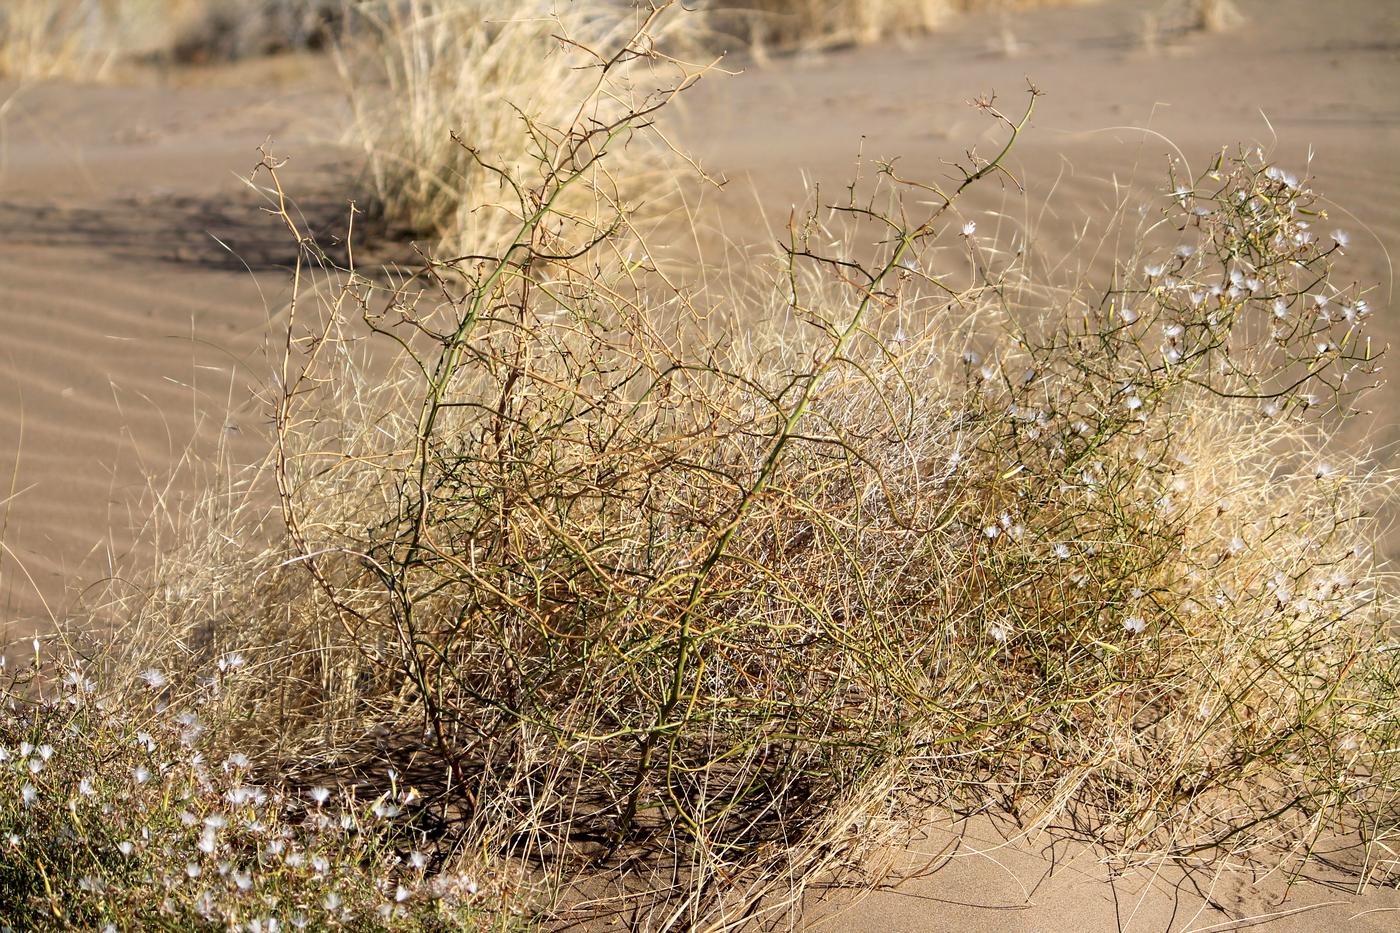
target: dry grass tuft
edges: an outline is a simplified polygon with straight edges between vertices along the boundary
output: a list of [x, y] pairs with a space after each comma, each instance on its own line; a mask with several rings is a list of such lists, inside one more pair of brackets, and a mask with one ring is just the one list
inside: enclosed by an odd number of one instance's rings
[[54, 3], [49, 0], [11, 0], [0, 12], [0, 76], [29, 80], [60, 77], [71, 77], [100, 72], [111, 58], [94, 39], [103, 28], [105, 14], [102, 6], [93, 0]]
[[709, 14], [712, 28], [720, 34], [737, 35], [760, 54], [767, 50], [783, 51], [874, 43], [888, 38], [909, 36], [934, 31], [956, 15], [990, 10], [1012, 12], [1041, 6], [1088, 2], [1093, 0], [867, 0], [742, 0], [736, 3], [714, 3]]
[[[644, 94], [648, 77], [634, 57], [609, 64], [586, 50], [613, 47], [645, 21], [654, 41], [662, 41], [678, 27], [674, 8], [651, 16], [646, 7], [612, 3], [569, 6], [556, 18], [548, 2], [503, 5], [493, 0], [413, 0], [409, 3], [373, 2], [359, 5], [352, 25], [360, 39], [345, 49], [339, 61], [356, 112], [349, 142], [364, 149], [376, 194], [373, 211], [393, 230], [429, 241], [442, 255], [496, 254], [530, 208], [512, 188], [514, 176], [556, 150], [558, 137], [580, 121], [612, 122]], [[557, 213], [612, 211], [625, 200], [637, 205], [664, 200], [671, 174], [654, 139], [630, 132], [609, 141], [613, 178], [592, 177], [580, 180]]]

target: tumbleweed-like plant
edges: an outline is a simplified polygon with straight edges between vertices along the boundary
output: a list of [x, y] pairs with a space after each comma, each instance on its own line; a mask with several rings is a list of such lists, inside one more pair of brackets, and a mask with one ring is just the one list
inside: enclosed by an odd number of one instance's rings
[[612, 155], [696, 76], [646, 38], [656, 7], [620, 45], [589, 53], [587, 69], [619, 106], [557, 124], [524, 119], [529, 158], [499, 162], [464, 147], [472, 169], [499, 180], [515, 230], [393, 277], [335, 265], [298, 223], [269, 156], [260, 167], [268, 193], [302, 252], [272, 402], [278, 440], [273, 462], [286, 549], [237, 557], [237, 532], [215, 536], [232, 572], [164, 589], [131, 608], [130, 663], [169, 672], [177, 695], [234, 650], [258, 673], [229, 684], [208, 706], [226, 741], [266, 750], [264, 766], [291, 781], [370, 781], [389, 762], [422, 790], [415, 817], [446, 859], [511, 862], [538, 883], [534, 909], [553, 919], [624, 909], [650, 928], [720, 928], [782, 916], [811, 884], [860, 861], [924, 802], [961, 809], [1010, 808], [1041, 824], [1066, 821], [1119, 852], [1190, 856], [1221, 849], [1262, 858], [1302, 857], [1324, 829], [1354, 828], [1372, 843], [1393, 836], [1397, 718], [1392, 581], [1371, 555], [1368, 518], [1390, 477], [1330, 447], [1329, 430], [1376, 374], [1365, 294], [1332, 279], [1347, 238], [1319, 233], [1323, 215], [1309, 184], [1250, 152], [1221, 156], [1199, 175], [1177, 167], [1160, 214], [1104, 283], [1044, 283], [1023, 250], [1002, 250], [957, 211], [968, 188], [1009, 177], [1005, 158], [1031, 118], [978, 103], [1007, 133], [994, 157], [971, 156], [951, 185], [911, 181], [884, 164], [871, 181], [791, 222], [781, 255], [708, 283], [662, 267], [613, 192]]

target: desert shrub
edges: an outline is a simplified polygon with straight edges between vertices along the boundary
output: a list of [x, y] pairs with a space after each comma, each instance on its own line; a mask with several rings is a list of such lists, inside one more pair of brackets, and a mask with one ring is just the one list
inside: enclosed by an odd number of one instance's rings
[[368, 799], [357, 799], [352, 788], [296, 787], [261, 781], [257, 754], [208, 754], [206, 706], [222, 687], [246, 673], [242, 655], [221, 656], [216, 677], [176, 695], [164, 673], [148, 669], [136, 683], [114, 684], [98, 666], [46, 661], [36, 643], [34, 657], [6, 669], [0, 730], [0, 908], [6, 930], [232, 928], [240, 930], [411, 928], [476, 930], [508, 927], [513, 915], [501, 908], [500, 892], [461, 874], [436, 872], [400, 815], [413, 807], [414, 791], [395, 781]]
[[[114, 748], [99, 782], [126, 809], [99, 813], [91, 831], [120, 847], [126, 813], [151, 813], [171, 844], [131, 850], [153, 861], [132, 875], [101, 845], [72, 853], [61, 878], [83, 911], [139, 901], [154, 911], [204, 833], [203, 812], [238, 790], [178, 743], [197, 712], [207, 761], [255, 752], [270, 827], [307, 811], [274, 787], [359, 786], [374, 804], [405, 805], [385, 766], [415, 777], [409, 846], [431, 851], [434, 876], [511, 863], [528, 879], [512, 902], [551, 919], [624, 908], [658, 929], [733, 924], [789, 907], [815, 878], [850, 865], [924, 801], [969, 810], [998, 805], [1045, 824], [1070, 815], [1083, 831], [1121, 851], [1299, 857], [1324, 827], [1359, 827], [1371, 842], [1392, 832], [1397, 724], [1393, 582], [1371, 554], [1371, 516], [1391, 477], [1333, 448], [1329, 432], [1376, 373], [1365, 293], [1333, 278], [1347, 238], [1317, 229], [1325, 218], [1311, 186], [1252, 151], [1222, 156], [1198, 175], [1176, 166], [1156, 221], [1121, 238], [1130, 245], [1107, 281], [1060, 283], [958, 214], [964, 191], [996, 177], [1026, 122], [979, 103], [1006, 130], [1006, 147], [990, 160], [973, 156], [953, 187], [901, 179], [891, 167], [792, 221], [780, 256], [739, 252], [712, 278], [660, 266], [622, 191], [655, 113], [696, 77], [648, 38], [654, 10], [617, 44], [576, 50], [592, 66], [567, 107], [516, 106], [493, 151], [443, 141], [470, 185], [433, 229], [472, 245], [393, 274], [336, 266], [300, 225], [269, 155], [258, 176], [299, 250], [282, 357], [268, 396], [278, 440], [269, 462], [283, 533], [269, 549], [256, 494], [214, 499], [191, 525], [202, 533], [152, 587], [115, 596], [111, 684], [152, 683], [144, 706], [121, 693], [121, 715], [47, 694], [6, 718], [5, 818], [63, 852], [67, 808], [90, 748]], [[343, 881], [361, 914], [416, 876], [388, 858], [404, 836], [332, 835], [295, 844], [344, 848]], [[242, 840], [219, 861], [198, 863], [229, 911], [262, 849]], [[36, 846], [10, 866], [25, 910], [43, 910], [47, 865]], [[325, 880], [291, 873], [266, 882], [275, 904], [308, 911]], [[485, 69], [516, 27], [475, 19]], [[442, 35], [383, 20], [407, 51]], [[501, 205], [493, 220], [455, 219], [462, 204]], [[147, 799], [155, 774], [175, 789]]]
[[[602, 197], [598, 213], [560, 210], [562, 194], [599, 176], [614, 147], [690, 77], [681, 69], [666, 87], [606, 122], [587, 111], [563, 128], [530, 132], [537, 159], [482, 164], [516, 196], [517, 227], [496, 252], [434, 262], [392, 281], [334, 265], [298, 225], [268, 158], [262, 178], [303, 254], [273, 406], [280, 441], [274, 462], [287, 550], [248, 558], [235, 573], [150, 594], [131, 608], [126, 663], [210, 678], [229, 650], [257, 659], [260, 674], [222, 692], [223, 742], [266, 748], [269, 769], [355, 776], [403, 760], [425, 769], [423, 819], [459, 850], [518, 860], [561, 895], [533, 906], [553, 918], [625, 906], [659, 928], [730, 922], [788, 905], [821, 873], [852, 864], [919, 800], [962, 809], [1002, 805], [1043, 824], [1065, 818], [1117, 851], [1301, 858], [1324, 827], [1359, 828], [1371, 842], [1391, 832], [1397, 714], [1392, 581], [1372, 555], [1370, 518], [1391, 477], [1333, 448], [1329, 433], [1376, 372], [1365, 294], [1332, 278], [1347, 237], [1314, 229], [1324, 219], [1311, 186], [1252, 151], [1221, 157], [1197, 176], [1175, 171], [1156, 223], [1135, 231], [1109, 282], [1054, 284], [957, 214], [962, 192], [995, 176], [1024, 124], [981, 102], [1009, 137], [999, 156], [971, 162], [954, 188], [901, 180], [891, 169], [792, 223], [784, 255], [693, 284], [661, 269], [618, 201]], [[665, 61], [638, 37], [602, 61]], [[398, 354], [359, 360], [364, 336]]]

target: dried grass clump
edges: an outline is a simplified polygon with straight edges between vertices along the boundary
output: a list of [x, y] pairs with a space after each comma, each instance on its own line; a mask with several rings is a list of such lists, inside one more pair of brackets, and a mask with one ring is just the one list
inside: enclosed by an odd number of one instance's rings
[[85, 80], [107, 79], [123, 65], [142, 60], [172, 59], [181, 63], [226, 61], [328, 44], [342, 26], [348, 0], [8, 0], [0, 9], [0, 76], [29, 80], [59, 78]]
[[10, 0], [0, 11], [0, 76], [25, 80], [61, 77], [73, 77], [100, 71], [108, 62], [112, 52], [103, 48], [99, 39], [105, 25], [104, 6], [96, 0]]
[[182, 63], [227, 62], [303, 49], [318, 49], [328, 47], [343, 30], [353, 0], [179, 0], [171, 0], [174, 28], [160, 52]]
[[[372, 211], [393, 231], [425, 240], [442, 256], [499, 253], [522, 219], [521, 192], [513, 190], [513, 177], [530, 164], [559, 153], [558, 140], [577, 122], [613, 123], [649, 91], [649, 66], [635, 52], [610, 62], [587, 50], [620, 46], [641, 27], [654, 43], [676, 30], [675, 7], [624, 3], [558, 6], [547, 2], [503, 4], [495, 0], [390, 0], [360, 4], [352, 25], [360, 37], [341, 54], [341, 66], [356, 114], [348, 141], [365, 150], [375, 198]], [[654, 137], [637, 138], [630, 132], [605, 141], [612, 151], [613, 178], [583, 178], [557, 207], [556, 217], [611, 210], [623, 200], [650, 204], [664, 198], [670, 176]]]
[[988, 10], [1017, 11], [1047, 5], [1061, 5], [1088, 0], [740, 0], [734, 3], [713, 3], [709, 14], [713, 28], [719, 33], [739, 36], [758, 51], [773, 49], [779, 51], [870, 44], [889, 38], [921, 34], [935, 30], [957, 15]]
[[1149, 51], [1156, 51], [1163, 42], [1179, 41], [1197, 34], [1225, 32], [1240, 27], [1246, 19], [1233, 0], [1171, 0], [1158, 8], [1144, 13], [1142, 38], [1144, 47]]

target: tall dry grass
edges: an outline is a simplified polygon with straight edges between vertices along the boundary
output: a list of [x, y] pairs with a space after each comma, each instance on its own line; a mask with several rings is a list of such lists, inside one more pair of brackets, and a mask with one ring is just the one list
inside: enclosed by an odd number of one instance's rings
[[102, 48], [98, 39], [105, 24], [104, 6], [94, 0], [54, 3], [47, 0], [13, 0], [0, 10], [0, 76], [22, 79], [37, 79], [99, 73], [108, 63], [113, 53]]
[[[615, 47], [642, 25], [663, 43], [683, 22], [674, 8], [653, 11], [649, 5], [611, 2], [557, 6], [549, 3], [503, 3], [498, 0], [387, 0], [359, 4], [351, 21], [358, 40], [343, 47], [338, 58], [355, 113], [347, 141], [364, 152], [375, 195], [373, 210], [389, 228], [424, 240], [443, 256], [498, 253], [532, 207], [513, 179], [536, 162], [559, 155], [558, 140], [579, 122], [612, 123], [647, 92], [648, 75], [633, 58], [609, 63], [588, 50]], [[555, 216], [608, 213], [625, 201], [630, 215], [642, 204], [664, 201], [671, 181], [663, 146], [631, 130], [607, 141], [618, 169], [609, 177], [584, 178], [567, 193]]]

